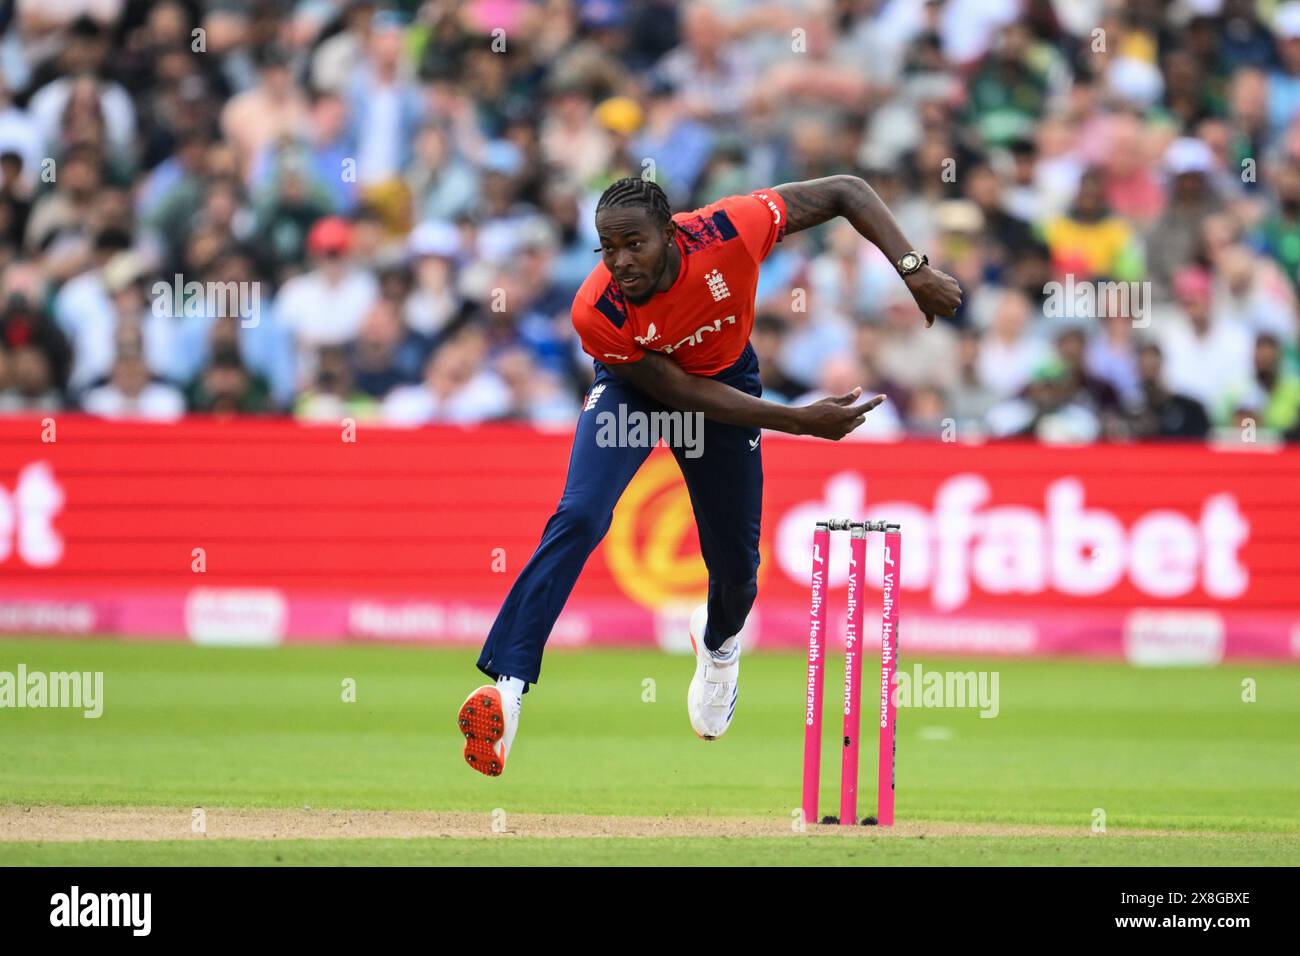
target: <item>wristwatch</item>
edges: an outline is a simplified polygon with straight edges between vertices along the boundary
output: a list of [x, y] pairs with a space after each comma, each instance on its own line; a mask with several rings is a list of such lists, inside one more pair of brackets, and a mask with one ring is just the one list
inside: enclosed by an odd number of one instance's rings
[[901, 276], [905, 277], [918, 271], [923, 266], [929, 264], [928, 256], [915, 251], [909, 251], [900, 258], [895, 264], [898, 271]]

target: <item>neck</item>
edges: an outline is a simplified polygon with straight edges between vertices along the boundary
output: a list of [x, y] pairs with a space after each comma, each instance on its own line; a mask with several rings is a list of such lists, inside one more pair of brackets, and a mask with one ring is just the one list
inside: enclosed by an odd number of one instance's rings
[[666, 292], [675, 283], [680, 273], [682, 263], [682, 259], [679, 246], [674, 239], [668, 252], [668, 260], [662, 276], [654, 289], [655, 293]]

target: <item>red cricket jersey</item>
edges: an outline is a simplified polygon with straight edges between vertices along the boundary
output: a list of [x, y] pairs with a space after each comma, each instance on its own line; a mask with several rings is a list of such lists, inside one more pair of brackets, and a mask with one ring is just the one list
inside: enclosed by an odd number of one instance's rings
[[697, 210], [673, 215], [682, 268], [673, 286], [639, 307], [626, 300], [604, 263], [598, 263], [575, 296], [571, 316], [585, 352], [602, 363], [612, 365], [638, 361], [648, 349], [669, 355], [687, 372], [709, 377], [732, 366], [746, 348], [753, 325], [759, 265], [785, 233], [786, 209], [783, 199], [772, 189], [741, 196], [731, 196]]

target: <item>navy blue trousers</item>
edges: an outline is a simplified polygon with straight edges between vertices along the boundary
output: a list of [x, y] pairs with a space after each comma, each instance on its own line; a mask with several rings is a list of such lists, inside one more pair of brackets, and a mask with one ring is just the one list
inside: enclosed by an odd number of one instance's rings
[[[649, 414], [671, 410], [628, 384], [601, 363], [596, 363], [596, 378], [576, 429], [565, 488], [557, 509], [545, 526], [540, 544], [515, 581], [489, 633], [477, 663], [480, 670], [494, 679], [505, 674], [533, 684], [538, 681], [545, 643], [588, 558], [608, 530], [615, 505], [653, 448], [603, 446], [598, 442], [599, 412], [643, 412]], [[708, 571], [708, 626], [705, 642], [712, 650], [740, 630], [756, 597], [762, 491], [760, 430], [704, 421], [701, 455], [688, 458], [689, 447], [672, 449], [683, 474], [695, 516], [702, 555]], [[740, 360], [714, 378], [754, 396], [761, 395], [757, 357], [748, 345]]]

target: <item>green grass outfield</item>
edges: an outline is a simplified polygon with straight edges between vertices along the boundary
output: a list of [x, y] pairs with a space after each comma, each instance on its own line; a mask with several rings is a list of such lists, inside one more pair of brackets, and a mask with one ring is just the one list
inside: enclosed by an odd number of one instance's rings
[[[522, 729], [506, 775], [494, 781], [471, 772], [462, 763], [453, 714], [478, 679], [473, 650], [384, 647], [198, 648], [186, 644], [0, 639], [0, 671], [103, 671], [105, 714], [96, 720], [68, 710], [0, 709], [0, 810], [38, 805], [423, 810], [483, 814], [485, 836], [453, 838], [0, 843], [0, 864], [450, 864], [646, 863], [1299, 865], [1300, 848], [1300, 668], [1249, 663], [1206, 669], [1136, 669], [1120, 663], [922, 660], [926, 667], [998, 672], [1000, 714], [983, 720], [976, 710], [901, 709], [898, 749], [899, 822], [949, 821], [971, 825], [972, 834], [918, 837], [545, 837], [492, 834], [491, 813], [789, 819], [800, 800], [802, 663], [796, 654], [750, 654], [744, 661], [736, 722], [723, 740], [704, 744], [691, 733], [683, 705], [692, 659], [634, 651], [552, 652], [539, 687], [526, 697]], [[867, 705], [861, 809], [873, 810], [875, 737]], [[838, 738], [836, 695], [843, 666], [832, 658], [827, 671], [826, 736]], [[829, 739], [823, 762], [823, 813], [837, 801], [839, 762]], [[999, 835], [995, 830], [1018, 825], [1053, 827], [1050, 835]], [[1105, 811], [1106, 834], [1091, 832], [1096, 809]], [[356, 703], [341, 701], [346, 679], [355, 681]], [[1245, 678], [1254, 680], [1255, 702], [1242, 701]]]
[[1300, 855], [1294, 838], [1237, 836], [1192, 843], [1176, 843], [1177, 838], [1147, 837], [1048, 838], [966, 837], [892, 840], [871, 845], [849, 838], [808, 839], [764, 837], [744, 840], [704, 838], [587, 838], [381, 839], [256, 841], [234, 840], [154, 842], [16, 843], [0, 844], [0, 865], [107, 866], [139, 865], [160, 866], [422, 866], [562, 866], [566, 865], [631, 866], [1059, 866], [1130, 865], [1153, 866], [1294, 866]]

